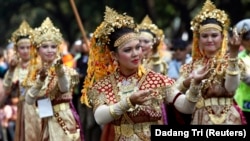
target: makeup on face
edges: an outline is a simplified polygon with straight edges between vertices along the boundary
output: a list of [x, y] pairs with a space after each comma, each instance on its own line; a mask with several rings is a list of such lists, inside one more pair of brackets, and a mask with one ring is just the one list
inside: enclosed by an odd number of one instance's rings
[[50, 63], [54, 61], [55, 58], [56, 60], [57, 50], [58, 52], [57, 44], [51, 41], [44, 41], [39, 48], [39, 54], [41, 58], [44, 62], [46, 62]]

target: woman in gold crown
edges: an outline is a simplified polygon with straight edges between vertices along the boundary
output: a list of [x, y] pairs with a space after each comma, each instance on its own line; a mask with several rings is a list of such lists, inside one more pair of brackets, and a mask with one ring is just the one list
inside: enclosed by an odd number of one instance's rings
[[43, 141], [48, 140], [52, 141], [67, 140], [79, 141], [83, 140], [83, 134], [81, 134], [79, 118], [75, 110], [71, 101], [72, 99], [72, 90], [74, 86], [78, 83], [78, 75], [74, 69], [64, 66], [62, 63], [61, 57], [59, 55], [59, 46], [62, 42], [62, 36], [59, 30], [53, 24], [49, 18], [46, 18], [43, 22], [40, 27], [35, 29], [34, 34], [34, 44], [36, 48], [33, 53], [41, 59], [41, 65], [31, 72], [30, 77], [35, 83], [27, 92], [25, 99], [28, 104], [32, 104], [37, 103], [38, 112], [41, 119], [41, 136], [37, 137], [37, 140]]
[[[139, 40], [138, 33], [133, 18], [124, 14], [122, 16], [107, 6], [104, 20], [94, 33], [91, 44], [88, 66], [88, 73], [84, 83], [84, 88], [82, 91], [82, 97], [81, 101], [87, 105], [93, 108], [95, 120], [98, 124], [102, 125], [110, 123], [114, 126], [114, 140], [150, 140], [150, 125], [154, 124], [158, 124], [162, 117], [161, 105], [165, 98], [167, 102], [173, 102], [175, 98], [174, 104], [178, 110], [188, 113], [192, 113], [195, 103], [191, 102], [184, 94], [178, 93], [178, 90], [174, 86], [174, 80], [169, 78], [166, 76], [155, 72], [141, 66], [141, 60], [143, 55]], [[198, 83], [203, 78], [206, 72], [195, 75], [195, 82]], [[195, 87], [190, 87], [191, 89], [195, 89]]]
[[143, 65], [148, 68], [154, 70], [152, 71], [158, 72], [164, 75], [166, 75], [167, 71], [167, 64], [165, 60], [164, 61], [164, 56], [163, 43], [164, 35], [162, 30], [158, 28], [155, 24], [153, 24], [151, 19], [150, 19], [148, 15], [146, 15], [142, 21], [138, 26], [138, 27], [140, 34], [139, 38], [141, 46], [142, 46], [142, 50], [144, 57], [143, 61]]
[[[18, 111], [17, 115], [15, 133], [15, 138], [14, 136], [15, 141], [24, 141], [33, 140], [37, 138], [32, 138], [32, 134], [28, 134], [31, 132], [25, 132], [27, 128], [31, 124], [26, 124], [26, 119], [29, 118], [30, 114], [27, 114], [27, 112], [31, 111], [35, 112], [33, 106], [27, 105], [24, 101], [24, 96], [27, 89], [22, 85], [23, 82], [28, 73], [28, 69], [30, 62], [30, 49], [32, 45], [32, 36], [33, 30], [28, 23], [24, 20], [19, 27], [12, 35], [11, 40], [14, 44], [14, 48], [17, 56], [13, 56], [13, 57], [9, 63], [9, 69], [4, 78], [3, 84], [6, 92], [9, 93], [14, 89], [18, 89], [19, 102], [18, 103]], [[18, 86], [18, 88], [13, 88], [13, 86]], [[32, 130], [35, 131], [37, 130]]]
[[[164, 53], [167, 52], [162, 49], [163, 48], [164, 36], [163, 31], [160, 29], [154, 24], [153, 25], [152, 21], [147, 14], [142, 21], [138, 26], [138, 27], [140, 34], [139, 36], [140, 44], [142, 48], [143, 56], [142, 65], [146, 68], [150, 69], [161, 74], [166, 75], [168, 70], [168, 66], [166, 61], [164, 58]], [[167, 123], [167, 121], [166, 116], [163, 116], [163, 123]], [[162, 111], [166, 111], [165, 109], [165, 105], [163, 103], [162, 107]], [[166, 115], [165, 112], [163, 112], [163, 115]]]
[[[217, 9], [213, 3], [209, 0], [207, 0], [202, 9], [197, 16], [195, 16], [191, 23], [191, 28], [193, 31], [192, 62], [183, 66], [180, 71], [181, 72], [181, 76], [177, 83], [180, 90], [190, 95], [195, 92], [186, 89], [191, 85], [186, 78], [193, 72], [202, 68], [202, 66], [208, 66], [204, 68], [209, 70], [209, 74], [202, 82], [199, 86], [199, 94], [201, 97], [197, 99], [193, 99], [193, 102], [197, 102], [196, 107], [193, 113], [191, 124], [207, 125], [214, 124], [244, 124], [245, 122], [241, 111], [234, 101], [233, 97], [238, 86], [240, 78], [241, 72], [244, 68], [242, 61], [237, 58], [241, 38], [235, 34], [232, 39], [228, 42], [228, 35], [229, 20], [227, 15], [224, 11]], [[228, 43], [230, 44], [229, 49], [227, 49]]]

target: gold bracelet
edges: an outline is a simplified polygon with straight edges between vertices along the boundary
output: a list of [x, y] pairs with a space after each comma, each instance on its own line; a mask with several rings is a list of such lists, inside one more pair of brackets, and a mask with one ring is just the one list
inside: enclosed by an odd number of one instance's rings
[[237, 62], [238, 60], [238, 58], [228, 58], [228, 61], [233, 62]]
[[238, 64], [239, 66], [238, 62], [230, 62], [229, 60], [228, 65], [228, 67], [231, 68], [238, 68]]
[[136, 107], [132, 105], [134, 104], [131, 103], [129, 96], [128, 98], [127, 96], [126, 101], [130, 108], [134, 109]]
[[192, 78], [189, 89], [193, 91], [191, 92], [196, 91], [197, 93], [200, 87], [200, 85], [195, 85], [195, 80], [193, 79]]
[[233, 71], [231, 71], [227, 69], [226, 72], [229, 76], [230, 75], [234, 76], [239, 74], [239, 70]]
[[191, 92], [190, 91], [189, 89], [186, 94], [186, 99], [188, 99], [190, 101], [195, 103], [196, 102], [200, 99], [201, 95], [198, 93], [199, 94], [195, 94]]
[[109, 108], [110, 113], [111, 115], [114, 119], [118, 119], [120, 116], [116, 114], [115, 113], [113, 106], [114, 105], [110, 105]]

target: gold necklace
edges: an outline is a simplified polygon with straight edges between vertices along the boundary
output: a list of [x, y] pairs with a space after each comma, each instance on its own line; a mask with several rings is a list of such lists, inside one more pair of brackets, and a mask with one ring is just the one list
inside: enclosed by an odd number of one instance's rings
[[226, 119], [227, 114], [229, 110], [229, 106], [227, 105], [226, 105], [221, 112], [220, 115], [215, 115], [213, 110], [212, 110], [211, 106], [207, 106], [206, 109], [206, 110], [208, 113], [210, 120], [215, 124], [222, 124]]
[[137, 85], [137, 81], [139, 81], [135, 78], [134, 77], [130, 78], [128, 80], [124, 79], [120, 82], [117, 84], [117, 86], [119, 90], [118, 94], [120, 97], [122, 99], [131, 94], [139, 90], [138, 86]]
[[[119, 75], [118, 72], [116, 72], [112, 75], [111, 76], [111, 81], [113, 89], [113, 91], [115, 95], [116, 101], [120, 101], [121, 99], [121, 98], [128, 96], [128, 95], [133, 93], [134, 91], [138, 91], [143, 81], [145, 80], [148, 73], [147, 71], [143, 76], [139, 78], [139, 80], [140, 78], [139, 83], [137, 79], [133, 77], [133, 78], [136, 79], [135, 80], [133, 80], [129, 80], [133, 82], [131, 83], [124, 82], [124, 84], [127, 84], [125, 89], [125, 86], [123, 89], [123, 86], [121, 82], [119, 82], [116, 86], [117, 80], [118, 79], [120, 79], [116, 77], [117, 76], [119, 77], [120, 73]], [[133, 88], [134, 85], [137, 88]], [[136, 84], [135, 81], [136, 80], [136, 81]]]

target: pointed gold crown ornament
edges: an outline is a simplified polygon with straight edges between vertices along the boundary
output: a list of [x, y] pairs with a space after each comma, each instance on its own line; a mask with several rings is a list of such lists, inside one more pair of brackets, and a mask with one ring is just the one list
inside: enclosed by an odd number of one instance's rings
[[62, 35], [59, 29], [55, 27], [54, 26], [52, 22], [48, 16], [43, 22], [40, 27], [36, 28], [35, 27], [34, 36], [34, 40], [35, 46], [36, 44], [38, 48], [39, 47], [43, 41], [52, 41], [58, 44], [59, 45], [63, 40]]
[[138, 26], [137, 28], [140, 30], [148, 30], [154, 34], [155, 34], [156, 38], [161, 39], [165, 38], [164, 37], [163, 31], [160, 29], [159, 29], [157, 25], [153, 24], [153, 23], [149, 16], [147, 14], [142, 21]]
[[115, 31], [115, 29], [118, 29], [122, 27], [127, 27], [132, 28], [132, 29], [136, 27], [136, 25], [134, 22], [133, 18], [129, 16], [125, 13], [121, 14], [119, 14], [115, 11], [107, 6], [106, 5], [105, 17], [104, 15], [104, 20], [101, 24], [96, 30], [93, 37], [97, 39], [97, 43], [101, 45], [108, 45], [110, 41], [109, 36], [111, 33]]
[[227, 29], [229, 27], [230, 21], [227, 14], [226, 15], [225, 11], [216, 8], [216, 7], [210, 0], [206, 0], [206, 1], [203, 6], [202, 9], [194, 18], [191, 22], [191, 30], [195, 31], [193, 32], [198, 32], [200, 27], [200, 24], [205, 20], [208, 18], [210, 18], [215, 19], [221, 23], [224, 29]]
[[[92, 87], [93, 83], [99, 80], [105, 76], [112, 73], [116, 71], [117, 67], [117, 65], [115, 65], [114, 61], [111, 56], [111, 52], [109, 51], [108, 47], [110, 43], [109, 35], [119, 29], [123, 27], [134, 29], [136, 28], [136, 25], [133, 18], [129, 16], [125, 13], [121, 14], [119, 14], [115, 11], [107, 6], [106, 7], [105, 15], [104, 17], [104, 21], [99, 25], [95, 31], [91, 40], [90, 47], [91, 45], [89, 54], [87, 75], [84, 82], [82, 92], [81, 102], [87, 104], [85, 105], [90, 106], [89, 103], [87, 94], [87, 90], [91, 87]], [[133, 33], [129, 33], [124, 35], [119, 38], [114, 42], [114, 46], [117, 47], [121, 45], [127, 41], [133, 39], [138, 38], [137, 34]]]
[[27, 22], [26, 20], [23, 20], [18, 29], [12, 33], [12, 36], [10, 40], [12, 42], [15, 44], [17, 44], [17, 41], [21, 38], [23, 37], [31, 39], [33, 32], [33, 30]]
[[[217, 29], [221, 31], [223, 35], [223, 39], [220, 51], [216, 54], [216, 58], [218, 58], [222, 57], [225, 53], [227, 48], [228, 36], [228, 29], [230, 24], [230, 20], [225, 12], [225, 11], [216, 8], [216, 7], [210, 0], [206, 0], [200, 12], [195, 16], [191, 22], [191, 29], [193, 32], [193, 37], [192, 56], [193, 60], [202, 58], [203, 54], [200, 50], [198, 46], [199, 34], [201, 31], [207, 28], [213, 28]], [[220, 23], [222, 27], [219, 26], [219, 25], [212, 23], [213, 24], [210, 23], [205, 25], [201, 25], [202, 22], [206, 20], [207, 19], [214, 19], [218, 21]]]

